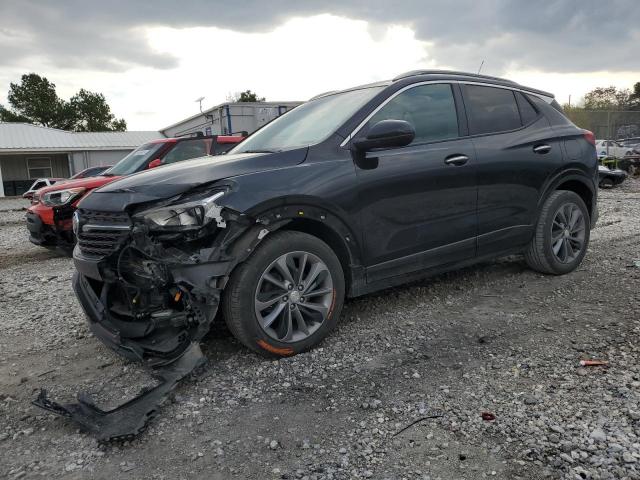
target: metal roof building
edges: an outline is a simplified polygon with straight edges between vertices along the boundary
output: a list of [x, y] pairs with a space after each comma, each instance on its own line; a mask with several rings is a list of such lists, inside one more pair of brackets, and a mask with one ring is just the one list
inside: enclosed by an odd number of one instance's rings
[[34, 179], [44, 177], [68, 177], [86, 168], [97, 166], [114, 164], [134, 149], [146, 142], [164, 137], [160, 132], [150, 131], [108, 132], [71, 132], [24, 123], [8, 123], [0, 122], [0, 196], [9, 195], [18, 195], [26, 191]]
[[304, 102], [297, 101], [285, 101], [283, 102], [234, 102], [217, 105], [160, 130], [166, 137], [175, 137], [195, 134], [199, 132], [205, 135], [224, 135], [242, 132], [252, 133], [263, 125]]

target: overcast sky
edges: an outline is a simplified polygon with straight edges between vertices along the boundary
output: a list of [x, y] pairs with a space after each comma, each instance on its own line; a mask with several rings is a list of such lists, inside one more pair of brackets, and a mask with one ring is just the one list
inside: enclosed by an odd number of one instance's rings
[[562, 104], [571, 96], [574, 102], [595, 86], [631, 87], [640, 77], [640, 0], [385, 0], [226, 1], [198, 0], [168, 1], [98, 0], [0, 0], [0, 103], [5, 103], [9, 82], [17, 82], [23, 73], [36, 72], [57, 84], [59, 94], [66, 99], [82, 88], [104, 93], [116, 116], [125, 118], [131, 130], [156, 130], [198, 112], [197, 98], [204, 95], [203, 108], [223, 102], [230, 93], [250, 89], [271, 100], [305, 100], [318, 93], [392, 77], [401, 72], [419, 68], [445, 68], [476, 72], [484, 59], [483, 73], [507, 77], [527, 85], [553, 92]]

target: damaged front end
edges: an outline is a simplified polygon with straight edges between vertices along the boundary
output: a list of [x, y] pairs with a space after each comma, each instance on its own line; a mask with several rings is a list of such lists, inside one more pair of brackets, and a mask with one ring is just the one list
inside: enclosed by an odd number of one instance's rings
[[[129, 434], [136, 434], [169, 391], [196, 366], [205, 362], [198, 345], [209, 330], [217, 312], [221, 293], [233, 268], [246, 257], [274, 225], [267, 225], [218, 205], [218, 201], [226, 192], [228, 187], [181, 195], [165, 201], [134, 204], [120, 212], [99, 211], [81, 206], [74, 216], [74, 231], [77, 237], [74, 259], [76, 270], [73, 279], [73, 288], [88, 318], [90, 330], [108, 346], [129, 359], [141, 362], [163, 381], [161, 385], [110, 412], [99, 410], [89, 401], [79, 396], [79, 404], [60, 405], [47, 399], [44, 392], [33, 404], [69, 417], [91, 431], [97, 432], [100, 439], [120, 438]], [[124, 418], [128, 425], [121, 426]]]

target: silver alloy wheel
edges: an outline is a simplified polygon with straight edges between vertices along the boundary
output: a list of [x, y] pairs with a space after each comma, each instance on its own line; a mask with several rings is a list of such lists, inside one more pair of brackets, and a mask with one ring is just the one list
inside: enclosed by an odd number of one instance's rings
[[255, 312], [260, 326], [269, 337], [284, 343], [298, 342], [309, 337], [324, 323], [331, 310], [334, 294], [332, 277], [326, 264], [316, 255], [302, 251], [296, 251], [281, 255], [267, 267], [261, 276], [257, 286], [254, 298]]
[[579, 256], [584, 247], [586, 223], [584, 215], [578, 206], [573, 203], [565, 203], [559, 208], [554, 217], [551, 232], [551, 244], [553, 253], [557, 260], [563, 263], [569, 263]]

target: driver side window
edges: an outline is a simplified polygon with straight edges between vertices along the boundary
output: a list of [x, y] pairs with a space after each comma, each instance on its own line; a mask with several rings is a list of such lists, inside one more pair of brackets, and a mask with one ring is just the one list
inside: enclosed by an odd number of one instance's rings
[[411, 88], [399, 94], [390, 101], [371, 118], [367, 124], [367, 129], [379, 121], [388, 119], [403, 120], [408, 122], [414, 127], [416, 134], [411, 145], [457, 138], [459, 136], [457, 116], [452, 88], [450, 84], [428, 84]]

